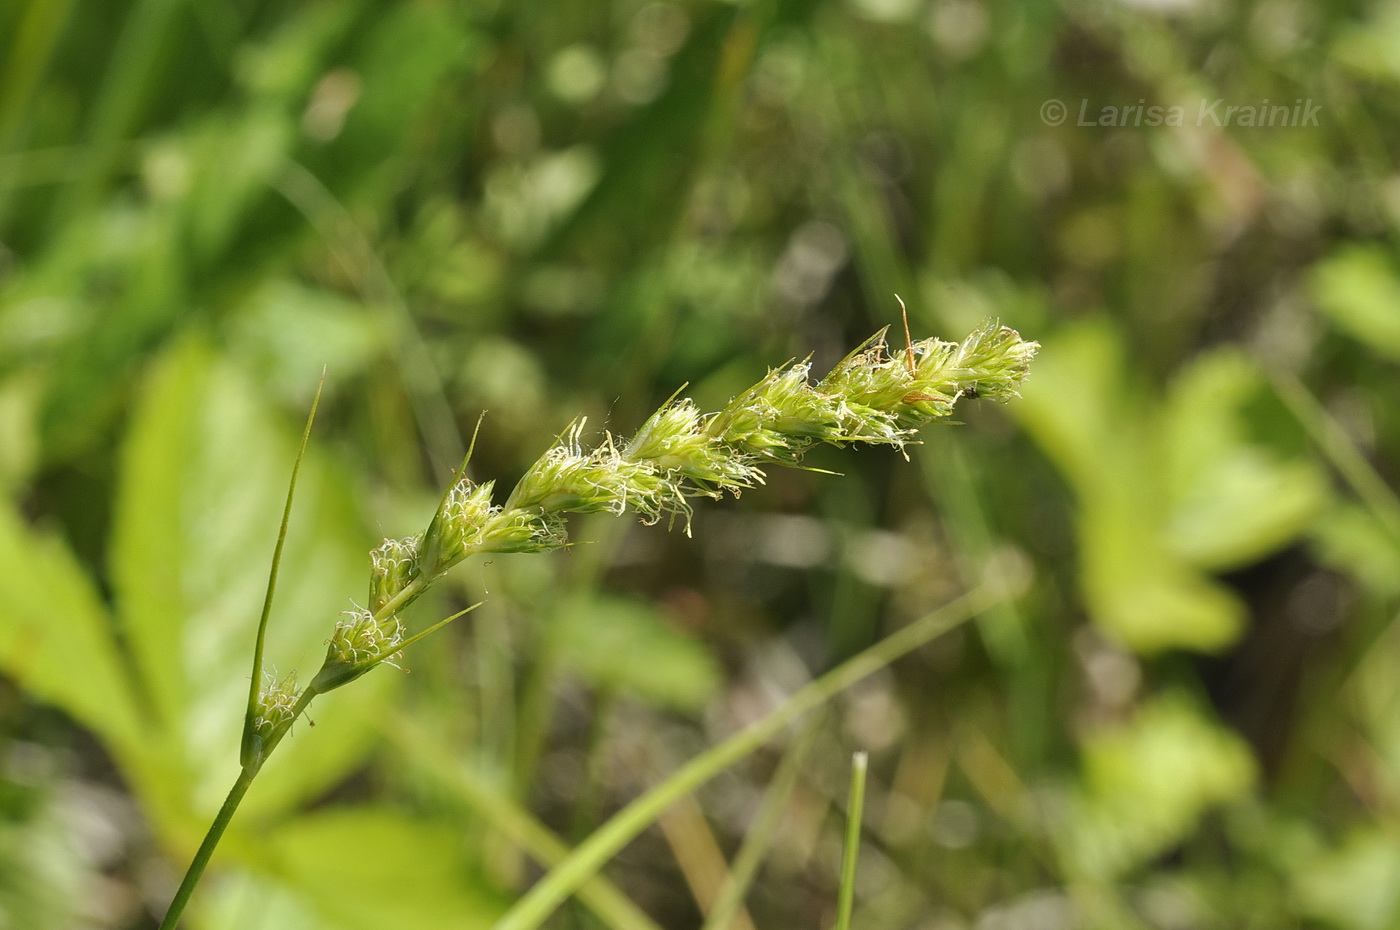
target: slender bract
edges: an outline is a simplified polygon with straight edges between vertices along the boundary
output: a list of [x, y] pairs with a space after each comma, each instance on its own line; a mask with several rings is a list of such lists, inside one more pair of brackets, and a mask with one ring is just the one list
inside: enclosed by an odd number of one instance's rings
[[[493, 481], [479, 483], [468, 476], [470, 448], [423, 534], [385, 541], [370, 554], [371, 571], [367, 607], [354, 606], [332, 630], [324, 663], [308, 685], [298, 690], [294, 676], [276, 679], [263, 673], [263, 646], [297, 474], [321, 392], [319, 386], [292, 475], [255, 645], [253, 679], [241, 751], [242, 773], [200, 848], [161, 926], [172, 930], [241, 799], [264, 762], [316, 696], [351, 683], [380, 664], [395, 665], [406, 647], [473, 608], [468, 608], [411, 637], [400, 613], [451, 567], [475, 554], [553, 550], [568, 545], [566, 513], [634, 512], [646, 523], [678, 519], [689, 533], [694, 498], [736, 493], [763, 482], [768, 466], [798, 466], [804, 454], [820, 442], [840, 446], [856, 442], [906, 447], [920, 426], [949, 415], [958, 399], [969, 395], [1003, 400], [1014, 396], [1039, 345], [990, 320], [957, 344], [926, 338], [890, 354], [881, 331], [862, 344], [820, 381], [812, 382], [810, 361], [792, 362], [774, 369], [718, 412], [703, 415], [693, 402], [674, 395], [625, 443], [607, 432], [589, 448], [584, 419], [576, 420], [526, 472], [502, 504], [495, 503]], [[592, 867], [579, 851], [541, 883], [502, 926], [534, 926]], [[692, 771], [691, 779], [757, 746], [753, 736], [707, 757], [706, 765]], [[840, 675], [799, 703], [808, 708], [830, 696], [833, 683], [850, 682]], [[588, 842], [591, 856], [606, 855], [608, 830]], [[644, 805], [624, 830], [660, 812]]]
[[[299, 469], [304, 457], [324, 385], [326, 371], [323, 367], [290, 476], [288, 491], [271, 565], [265, 597], [257, 630], [250, 681], [250, 688], [240, 751], [240, 762], [245, 770], [260, 764], [264, 755], [264, 743], [268, 735], [267, 723], [279, 721], [283, 717], [272, 708], [284, 706], [286, 693], [295, 690], [295, 679], [293, 675], [279, 682], [265, 683], [263, 663], [265, 636], [275, 592], [279, 567], [289, 523]], [[270, 692], [277, 697], [269, 703], [265, 697]]]

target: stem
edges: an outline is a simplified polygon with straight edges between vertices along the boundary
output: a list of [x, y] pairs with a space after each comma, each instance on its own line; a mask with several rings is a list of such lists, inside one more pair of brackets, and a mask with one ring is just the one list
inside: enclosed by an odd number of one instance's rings
[[1290, 374], [1275, 373], [1271, 378], [1277, 394], [1327, 459], [1395, 539], [1400, 540], [1400, 500], [1345, 431], [1300, 381]]
[[212, 855], [240, 802], [254, 779], [257, 770], [244, 768], [241, 772], [206, 834], [168, 908], [158, 930], [175, 930], [182, 914]]
[[[175, 895], [159, 930], [173, 930], [235, 811], [262, 765], [319, 693], [313, 685], [308, 685], [299, 696], [290, 721], [270, 737], [257, 753], [247, 755], [241, 772], [205, 837]], [[389, 616], [404, 602], [416, 596], [429, 583], [420, 577], [408, 585], [379, 611], [384, 616]], [[478, 604], [452, 615], [403, 643], [405, 647], [475, 608]], [[268, 604], [275, 583], [276, 561], [274, 557], [273, 581], [269, 586]], [[244, 747], [252, 746], [251, 739], [245, 735]], [[261, 652], [262, 630], [260, 625], [258, 647]], [[280, 555], [281, 540], [279, 536], [278, 551]], [[283, 537], [286, 532], [284, 515]], [[250, 712], [249, 721], [255, 720]], [[289, 492], [288, 509], [291, 496]]]
[[853, 758], [840, 888], [838, 896], [838, 912], [835, 930], [849, 930], [853, 909], [855, 881], [859, 849], [868, 757], [865, 752], [856, 752]]
[[744, 899], [779, 828], [788, 801], [801, 773], [801, 768], [820, 731], [820, 717], [808, 723], [787, 749], [771, 782], [760, 808], [745, 832], [744, 838], [732, 862], [724, 884], [721, 888], [701, 930], [739, 930], [746, 925], [752, 928], [753, 922], [743, 911]]
[[767, 716], [697, 756], [670, 777], [622, 809], [525, 894], [495, 926], [493, 930], [536, 930], [569, 895], [594, 875], [614, 855], [652, 824], [667, 808], [767, 742], [793, 722], [852, 685], [1013, 593], [982, 587], [907, 626], [805, 686]]
[[[387, 719], [382, 729], [383, 735], [401, 751], [406, 762], [441, 785], [456, 803], [477, 814], [541, 866], [548, 868], [563, 860], [570, 850], [560, 838], [502, 791], [488, 783], [487, 779], [442, 748], [442, 741], [434, 739], [408, 714], [400, 714]], [[578, 889], [578, 897], [609, 930], [662, 930], [606, 877], [599, 875]]]
[[268, 758], [295, 721], [302, 715], [317, 694], [314, 688], [309, 686], [300, 694], [291, 719], [285, 728], [274, 734], [265, 746], [257, 763], [243, 768], [207, 832], [170, 904], [158, 930], [174, 930], [213, 853], [240, 803], [260, 769], [262, 762]]

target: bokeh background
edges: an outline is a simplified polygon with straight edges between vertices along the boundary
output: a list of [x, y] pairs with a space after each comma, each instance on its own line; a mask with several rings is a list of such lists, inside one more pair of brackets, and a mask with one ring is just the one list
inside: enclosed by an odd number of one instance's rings
[[[314, 671], [335, 615], [364, 593], [368, 547], [422, 529], [483, 410], [472, 473], [508, 486], [575, 416], [626, 435], [681, 384], [709, 410], [784, 360], [812, 355], [818, 370], [897, 317], [900, 293], [916, 336], [956, 337], [993, 315], [1044, 345], [1021, 401], [965, 404], [905, 459], [889, 449], [819, 451], [814, 472], [775, 472], [765, 488], [699, 507], [692, 534], [605, 517], [577, 521], [575, 549], [460, 568], [418, 622], [482, 597], [484, 608], [410, 652], [407, 675], [386, 668], [319, 702], [252, 791], [196, 899], [191, 928], [486, 928], [537, 875], [547, 829], [574, 845], [620, 805], [820, 672], [990, 576], [1029, 576], [1027, 591], [877, 675], [677, 808], [608, 867], [611, 889], [664, 928], [697, 927], [741, 839], [759, 832], [767, 852], [736, 929], [824, 928], [833, 916], [849, 753], [872, 753], [856, 927], [887, 930], [1392, 928], [1400, 922], [1400, 502], [1400, 264], [1400, 5], [1269, 0], [801, 0], [507, 3], [10, 0], [0, 12], [0, 929], [152, 928], [235, 771], [249, 650], [295, 440], [323, 363], [327, 388], [292, 526], [269, 652], [279, 670]], [[633, 927], [619, 911], [569, 904], [549, 927]], [[1264, 126], [1227, 107], [1284, 107]], [[1152, 125], [1150, 106], [1182, 108], [1173, 125]]]

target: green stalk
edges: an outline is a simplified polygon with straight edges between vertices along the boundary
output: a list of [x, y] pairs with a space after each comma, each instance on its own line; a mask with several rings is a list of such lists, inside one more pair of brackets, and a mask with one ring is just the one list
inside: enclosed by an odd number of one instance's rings
[[623, 808], [524, 895], [493, 930], [536, 930], [564, 900], [598, 872], [618, 852], [653, 823], [667, 808], [769, 741], [790, 724], [859, 681], [1011, 595], [982, 586], [905, 627], [799, 690], [770, 714], [698, 756], [653, 789]]
[[867, 753], [857, 751], [853, 758], [840, 888], [838, 898], [838, 914], [834, 930], [849, 930], [853, 909], [855, 881], [858, 858], [868, 759]]
[[[290, 720], [271, 735], [267, 742], [245, 760], [239, 776], [207, 833], [173, 899], [159, 930], [173, 930], [241, 800], [263, 764], [320, 692], [314, 682], [300, 692]], [[450, 616], [404, 641], [400, 648], [405, 648], [481, 605], [475, 604]], [[412, 597], [410, 585], [382, 610], [387, 617], [401, 601]]]
[[225, 831], [233, 815], [256, 775], [256, 770], [244, 768], [240, 773], [203, 840], [169, 906], [164, 919], [159, 926], [159, 930], [174, 930], [214, 851]]
[[1343, 429], [1295, 376], [1284, 373], [1274, 373], [1271, 378], [1276, 393], [1305, 430], [1324, 456], [1395, 539], [1400, 540], [1400, 500]]
[[[389, 718], [383, 727], [383, 735], [402, 752], [407, 761], [449, 793], [454, 801], [477, 814], [535, 861], [546, 868], [555, 865], [567, 856], [569, 849], [562, 840], [502, 791], [490, 786], [485, 779], [470, 767], [452, 756], [406, 713]], [[604, 876], [596, 876], [579, 889], [578, 897], [604, 925], [614, 930], [660, 930], [659, 926]]]
[[269, 757], [290, 727], [305, 711], [318, 692], [309, 685], [299, 696], [292, 718], [287, 727], [272, 737], [255, 764], [244, 766], [206, 834], [170, 904], [158, 930], [174, 930], [204, 872], [213, 853], [244, 796], [261, 768], [262, 761]]

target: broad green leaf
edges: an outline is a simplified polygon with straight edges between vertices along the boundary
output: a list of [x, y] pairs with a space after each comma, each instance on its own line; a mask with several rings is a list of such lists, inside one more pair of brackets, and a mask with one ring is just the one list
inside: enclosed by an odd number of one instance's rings
[[1080, 526], [1081, 549], [1081, 582], [1096, 624], [1129, 649], [1144, 654], [1180, 647], [1209, 652], [1225, 647], [1236, 639], [1245, 622], [1245, 608], [1232, 594], [1169, 551], [1159, 533], [1153, 532], [1151, 518], [1134, 518], [1134, 511], [1125, 506], [1101, 508], [1091, 502], [1083, 505]]
[[1329, 59], [1371, 81], [1376, 81], [1379, 86], [1392, 86], [1400, 77], [1400, 20], [1389, 7], [1381, 7], [1366, 21], [1343, 21], [1328, 49]]
[[[188, 807], [200, 822], [217, 805], [235, 776], [255, 630], [295, 449], [297, 426], [273, 414], [246, 377], [199, 340], [178, 342], [151, 369], [124, 445], [111, 548], [112, 578], [124, 630], [161, 725], [189, 777], [188, 798], [174, 808]], [[319, 666], [338, 612], [364, 593], [369, 540], [358, 525], [355, 494], [313, 447], [303, 467], [268, 634], [267, 663], [279, 671], [300, 670], [305, 681]], [[287, 804], [332, 784], [365, 747], [371, 733], [368, 710], [392, 685], [394, 675], [378, 673], [335, 702], [343, 706], [313, 731], [300, 728], [275, 755], [245, 802], [246, 814]]]
[[56, 705], [119, 749], [130, 750], [139, 743], [143, 727], [131, 683], [111, 633], [109, 618], [85, 572], [60, 536], [52, 532], [28, 527], [9, 500], [0, 498], [0, 573], [0, 668], [35, 698]]
[[556, 616], [549, 629], [554, 651], [564, 665], [576, 671], [596, 687], [629, 693], [648, 701], [687, 711], [700, 710], [715, 692], [722, 678], [716, 661], [706, 646], [675, 631], [655, 608], [645, 603], [621, 598], [583, 595], [566, 600], [556, 608]]
[[1187, 837], [1205, 809], [1245, 795], [1255, 782], [1255, 768], [1249, 749], [1239, 737], [1212, 720], [1181, 696], [1169, 695], [1143, 706], [1127, 724], [1090, 734], [1083, 747], [1083, 778], [1069, 812], [1070, 818], [1061, 840], [1066, 858], [1076, 874], [1097, 879], [1120, 878]]
[[1313, 267], [1310, 283], [1313, 299], [1336, 326], [1380, 352], [1400, 361], [1400, 280], [1388, 250], [1374, 245], [1354, 245], [1343, 249]]
[[221, 869], [217, 879], [204, 882], [184, 918], [196, 930], [246, 930], [251, 927], [276, 928], [280, 930], [349, 930], [346, 924], [327, 917], [294, 889], [273, 877], [243, 868]]
[[58, 930], [79, 925], [83, 891], [100, 879], [70, 816], [66, 816], [50, 787], [12, 782], [6, 773], [0, 772], [0, 927], [30, 930]]
[[[255, 838], [244, 835], [227, 846], [226, 855], [241, 862], [254, 876], [251, 883], [259, 895], [233, 912], [250, 924], [314, 930], [467, 930], [490, 927], [504, 910], [504, 904], [474, 882], [469, 862], [464, 858], [462, 836], [451, 824], [413, 819], [386, 808], [344, 808], [304, 815]], [[210, 928], [240, 926], [223, 920], [210, 923]], [[257, 901], [269, 892], [267, 910], [261, 910]], [[268, 923], [274, 913], [289, 920]]]
[[1024, 384], [1021, 401], [1012, 408], [1081, 497], [1092, 495], [1122, 467], [1119, 458], [1124, 443], [1135, 444], [1142, 420], [1133, 413], [1123, 370], [1122, 349], [1115, 334], [1107, 326], [1083, 326], [1059, 330], [1054, 339], [1047, 339], [1035, 362], [1034, 376]]
[[1163, 410], [1160, 442], [1167, 467], [1172, 510], [1164, 532], [1170, 549], [1195, 566], [1216, 570], [1232, 569], [1256, 560], [1297, 539], [1319, 515], [1327, 498], [1327, 479], [1310, 459], [1287, 460], [1250, 438], [1247, 405], [1265, 393], [1265, 383], [1256, 363], [1237, 351], [1225, 350], [1201, 356], [1173, 382]]
[[1047, 349], [1037, 358], [1035, 376], [1026, 383], [1023, 401], [1011, 407], [1058, 466], [1079, 499], [1078, 530], [1081, 584], [1095, 624], [1126, 646], [1142, 653], [1180, 647], [1211, 651], [1233, 642], [1243, 624], [1244, 609], [1237, 599], [1173, 550], [1167, 528], [1170, 504], [1166, 471], [1160, 457], [1152, 454], [1158, 443], [1155, 412], [1124, 371], [1123, 351], [1113, 331], [1101, 326], [1080, 326], [1046, 340]]

